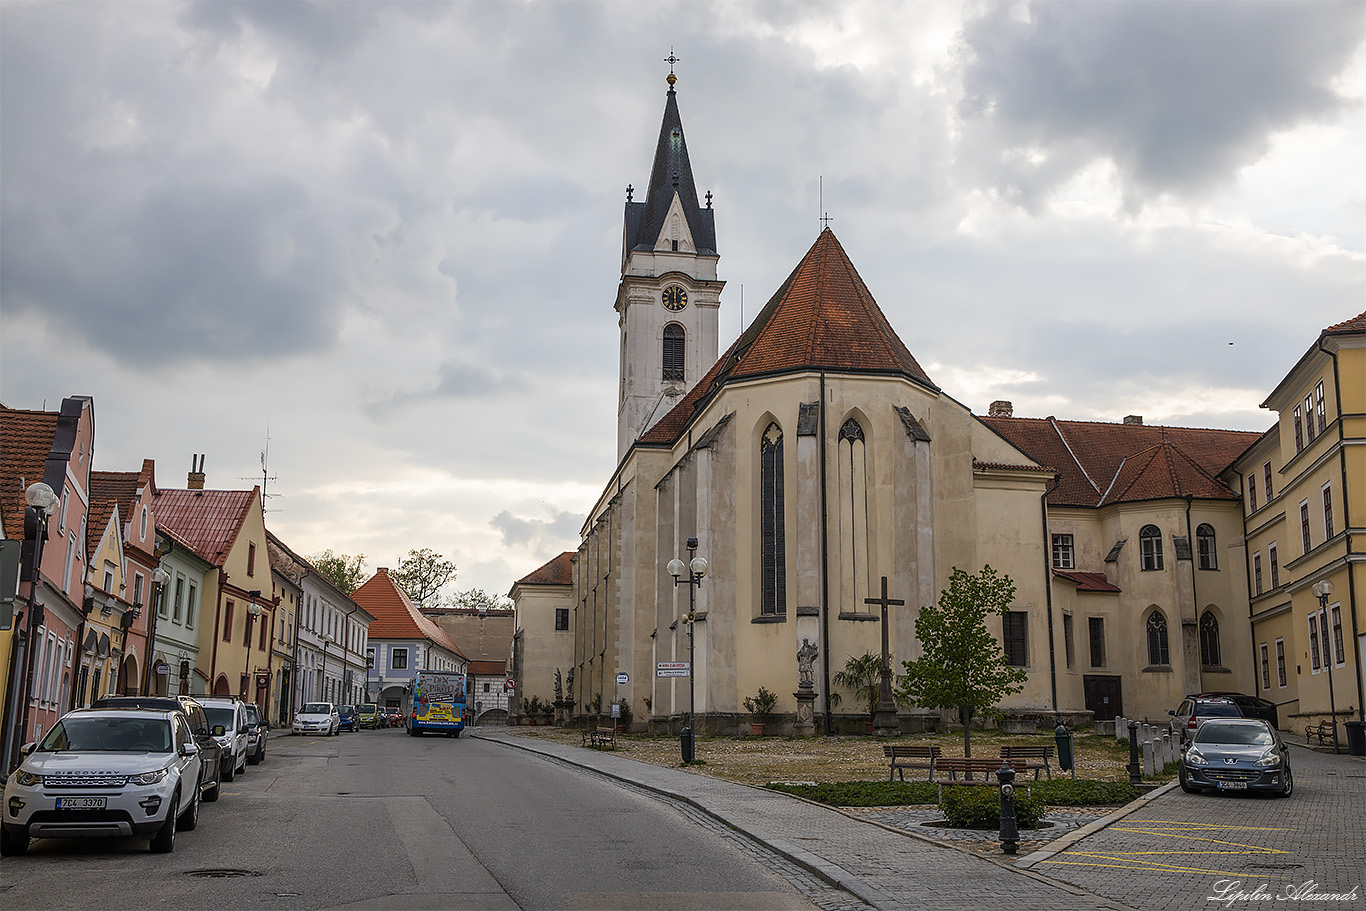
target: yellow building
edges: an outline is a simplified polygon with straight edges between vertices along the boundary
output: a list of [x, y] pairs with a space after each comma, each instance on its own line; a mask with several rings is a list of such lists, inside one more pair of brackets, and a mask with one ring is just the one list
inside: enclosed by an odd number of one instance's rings
[[1340, 740], [1343, 721], [1363, 719], [1362, 653], [1366, 646], [1366, 624], [1357, 607], [1366, 587], [1366, 373], [1366, 313], [1325, 329], [1261, 406], [1277, 413], [1277, 422], [1231, 468], [1230, 482], [1242, 487], [1257, 693], [1280, 704], [1281, 727], [1296, 731], [1328, 719], [1335, 708]]

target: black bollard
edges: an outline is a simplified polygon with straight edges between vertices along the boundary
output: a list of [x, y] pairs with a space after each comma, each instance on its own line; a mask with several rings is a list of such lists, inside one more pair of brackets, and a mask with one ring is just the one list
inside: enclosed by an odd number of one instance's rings
[[1129, 736], [1130, 760], [1128, 766], [1130, 784], [1136, 786], [1142, 784], [1142, 771], [1140, 763], [1137, 736], [1139, 726], [1136, 721], [1131, 721], [1128, 726]]
[[1000, 783], [1000, 820], [999, 835], [1003, 852], [1008, 855], [1016, 855], [1018, 847], [1018, 828], [1015, 810], [1014, 786], [1013, 782], [1016, 772], [1005, 760], [996, 774]]

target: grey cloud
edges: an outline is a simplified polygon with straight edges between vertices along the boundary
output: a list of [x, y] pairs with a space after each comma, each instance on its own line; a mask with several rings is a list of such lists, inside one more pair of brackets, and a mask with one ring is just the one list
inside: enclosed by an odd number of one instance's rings
[[[1031, 3], [1026, 23], [1012, 4], [986, 4], [980, 16], [965, 23], [961, 40], [963, 96], [960, 108], [968, 154], [1003, 194], [1032, 209], [1054, 188], [1098, 159], [1114, 159], [1131, 210], [1155, 194], [1200, 195], [1235, 180], [1238, 169], [1262, 157], [1273, 134], [1308, 121], [1327, 120], [1348, 105], [1328, 84], [1346, 66], [1363, 37], [1366, 8], [1362, 3], [1186, 2]], [[1030, 152], [1043, 152], [1047, 160], [1030, 161]]]
[[550, 520], [528, 519], [515, 516], [506, 510], [493, 517], [489, 524], [500, 533], [505, 546], [513, 547], [526, 545], [541, 541], [554, 542], [576, 542], [585, 516], [552, 508]]

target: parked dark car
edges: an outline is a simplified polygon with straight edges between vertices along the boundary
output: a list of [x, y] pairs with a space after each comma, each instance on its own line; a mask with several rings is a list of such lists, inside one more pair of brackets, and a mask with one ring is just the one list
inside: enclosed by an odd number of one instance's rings
[[358, 728], [358, 713], [355, 705], [344, 704], [337, 707], [340, 725], [340, 730], [345, 730], [349, 732], [355, 732]]
[[222, 749], [202, 707], [197, 701], [189, 697], [127, 696], [107, 696], [93, 701], [90, 707], [96, 709], [125, 707], [130, 708], [142, 708], [160, 711], [178, 711], [186, 716], [196, 745], [200, 751], [200, 781], [202, 800], [209, 802], [217, 801], [220, 794]]
[[1213, 718], [1202, 722], [1180, 760], [1179, 779], [1183, 791], [1194, 793], [1209, 789], [1224, 791], [1264, 791], [1286, 798], [1293, 792], [1293, 779], [1288, 748], [1267, 721], [1250, 718]]
[[248, 724], [248, 764], [258, 764], [264, 761], [271, 726], [254, 703], [246, 703], [246, 708]]
[[1227, 699], [1239, 707], [1245, 717], [1258, 718], [1266, 721], [1274, 728], [1279, 729], [1278, 707], [1275, 702], [1261, 697], [1235, 692], [1211, 692], [1202, 694], [1199, 698], [1214, 698]]
[[1188, 695], [1177, 709], [1169, 712], [1180, 724], [1180, 740], [1183, 745], [1189, 743], [1203, 721], [1211, 717], [1243, 717], [1242, 709], [1230, 699], [1203, 695]]
[[403, 721], [402, 710], [396, 706], [385, 708], [389, 728], [390, 727], [403, 727]]

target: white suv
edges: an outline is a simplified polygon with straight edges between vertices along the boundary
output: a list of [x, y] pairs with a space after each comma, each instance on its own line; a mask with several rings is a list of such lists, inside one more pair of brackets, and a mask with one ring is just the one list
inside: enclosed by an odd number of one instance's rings
[[33, 837], [150, 836], [152, 852], [172, 852], [176, 830], [188, 831], [197, 827], [200, 798], [200, 759], [193, 733], [182, 712], [142, 709], [80, 709], [63, 716], [40, 743], [23, 745], [23, 761], [5, 782], [0, 829], [0, 855], [24, 855]]
[[222, 760], [221, 781], [231, 782], [237, 773], [245, 771], [248, 759], [250, 727], [244, 703], [236, 697], [221, 697], [202, 696], [196, 697], [206, 713], [215, 738], [222, 748]]

